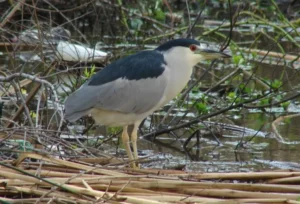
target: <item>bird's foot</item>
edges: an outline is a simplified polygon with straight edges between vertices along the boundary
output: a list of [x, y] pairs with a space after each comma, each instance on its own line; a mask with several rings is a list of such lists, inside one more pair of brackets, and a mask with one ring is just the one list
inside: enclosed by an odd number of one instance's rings
[[131, 168], [136, 169], [140, 169], [140, 164], [136, 162], [131, 162], [130, 165]]

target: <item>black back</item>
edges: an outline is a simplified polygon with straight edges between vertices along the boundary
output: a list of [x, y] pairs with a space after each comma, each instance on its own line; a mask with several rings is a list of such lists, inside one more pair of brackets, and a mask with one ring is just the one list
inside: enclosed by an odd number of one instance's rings
[[143, 51], [136, 54], [128, 56], [124, 58], [118, 60], [112, 63], [94, 75], [87, 83], [91, 86], [101, 85], [119, 79], [136, 80], [150, 78], [156, 78], [164, 72], [165, 68], [162, 66], [167, 64], [166, 63], [162, 54], [156, 51]]

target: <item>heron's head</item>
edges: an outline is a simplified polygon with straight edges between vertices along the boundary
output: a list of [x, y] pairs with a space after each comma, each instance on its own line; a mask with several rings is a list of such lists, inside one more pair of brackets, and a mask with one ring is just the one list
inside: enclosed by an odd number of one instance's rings
[[156, 50], [164, 54], [164, 57], [168, 60], [176, 61], [181, 60], [185, 60], [183, 61], [189, 62], [189, 64], [193, 66], [197, 64], [199, 62], [203, 60], [211, 60], [221, 58], [227, 58], [231, 57], [231, 56], [222, 52], [214, 50], [207, 49], [200, 46], [200, 42], [196, 40], [192, 39], [176, 39], [167, 42], [159, 46]]

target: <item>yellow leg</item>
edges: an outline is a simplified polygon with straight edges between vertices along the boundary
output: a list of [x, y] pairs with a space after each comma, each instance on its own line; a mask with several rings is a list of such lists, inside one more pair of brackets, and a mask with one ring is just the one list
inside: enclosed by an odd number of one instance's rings
[[133, 147], [133, 155], [135, 160], [139, 159], [138, 158], [137, 147], [137, 134], [139, 133], [137, 133], [140, 122], [136, 123], [134, 125], [133, 131], [132, 129], [131, 139]]
[[[130, 147], [130, 143], [128, 134], [127, 130], [127, 126], [124, 126], [123, 129], [122, 136], [122, 140], [125, 147], [125, 149], [127, 153], [129, 160], [129, 161], [133, 161], [134, 159], [134, 158], [131, 151]], [[136, 166], [134, 162], [131, 162], [130, 165], [132, 168], [136, 168]]]

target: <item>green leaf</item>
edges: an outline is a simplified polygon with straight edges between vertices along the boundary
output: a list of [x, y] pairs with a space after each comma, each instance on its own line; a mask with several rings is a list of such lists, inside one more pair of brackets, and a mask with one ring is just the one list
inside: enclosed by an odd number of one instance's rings
[[204, 103], [197, 103], [196, 106], [196, 108], [199, 114], [201, 114], [208, 113], [209, 109], [207, 105]]
[[140, 30], [141, 26], [143, 25], [143, 21], [139, 18], [134, 18], [130, 20], [130, 27], [135, 30]]
[[92, 65], [91, 71], [91, 75], [94, 75], [95, 73], [95, 65]]
[[89, 76], [89, 72], [88, 72], [87, 68], [85, 68], [84, 75], [86, 78], [90, 78], [87, 76]]
[[270, 99], [267, 98], [263, 99], [259, 101], [259, 105], [268, 105], [269, 104], [269, 100]]
[[37, 116], [35, 112], [34, 111], [30, 111], [30, 115], [32, 119], [36, 119], [36, 115]]
[[228, 94], [228, 98], [231, 99], [235, 99], [236, 97], [236, 93], [234, 92], [229, 92]]
[[24, 95], [28, 94], [27, 93], [26, 89], [22, 88], [21, 89], [21, 93]]
[[254, 60], [257, 56], [257, 52], [251, 52], [252, 57]]
[[95, 69], [96, 69], [95, 65], [91, 65], [93, 66], [90, 68], [91, 69], [85, 68], [84, 75], [85, 78], [89, 78], [95, 74], [96, 73]]
[[122, 127], [107, 127], [107, 132], [110, 134], [116, 134], [123, 129], [122, 128]]
[[239, 85], [239, 87], [241, 91], [249, 94], [250, 93], [254, 91], [250, 90], [252, 89], [246, 86], [246, 85], [242, 83], [242, 84]]
[[166, 16], [165, 13], [166, 12], [163, 12], [160, 8], [154, 11], [154, 18], [159, 21], [165, 21]]
[[270, 83], [271, 88], [276, 90], [280, 88], [282, 85], [282, 81], [281, 81], [277, 79], [275, 79], [275, 80], [271, 82], [271, 85]]
[[242, 56], [240, 55], [234, 55], [233, 58], [233, 63], [236, 65], [242, 64], [240, 63], [244, 61], [244, 60]]
[[287, 109], [290, 104], [290, 101], [285, 101], [287, 102], [284, 102], [279, 105], [282, 105], [280, 106], [284, 108], [284, 110], [288, 110]]

